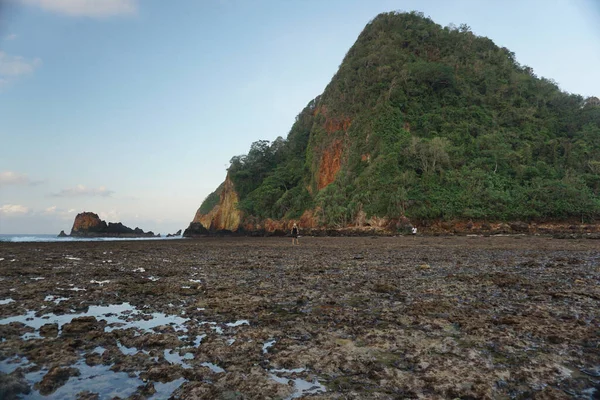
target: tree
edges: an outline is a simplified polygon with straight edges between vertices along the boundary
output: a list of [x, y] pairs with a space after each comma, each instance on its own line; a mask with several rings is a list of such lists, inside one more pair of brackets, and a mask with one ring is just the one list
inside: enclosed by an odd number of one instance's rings
[[430, 174], [442, 169], [442, 167], [448, 165], [450, 161], [449, 156], [447, 151], [451, 145], [447, 138], [435, 137], [430, 140], [425, 140], [417, 137], [413, 137], [409, 149], [409, 156], [417, 158], [424, 174]]

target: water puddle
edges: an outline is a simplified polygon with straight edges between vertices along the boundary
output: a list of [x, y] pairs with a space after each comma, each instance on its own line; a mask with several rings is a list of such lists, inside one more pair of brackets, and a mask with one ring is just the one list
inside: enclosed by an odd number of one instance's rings
[[205, 334], [200, 335], [196, 336], [196, 338], [194, 342], [195, 347], [201, 346], [200, 345], [203, 339], [208, 335]]
[[16, 370], [17, 368], [27, 366], [29, 362], [27, 358], [23, 358], [17, 356], [0, 362], [0, 372], [4, 373], [9, 374]]
[[224, 369], [215, 364], [209, 362], [205, 362], [199, 365], [201, 365], [207, 367], [212, 371], [216, 373], [222, 373], [226, 372]]
[[147, 399], [157, 399], [157, 400], [169, 398], [174, 391], [187, 381], [185, 378], [180, 378], [173, 381], [164, 383], [156, 382], [155, 381], [154, 386], [156, 393]]
[[[117, 396], [125, 398], [131, 395], [135, 392], [137, 387], [145, 383], [136, 376], [132, 377], [124, 372], [114, 372], [110, 370], [110, 366], [101, 365], [93, 366], [88, 366], [82, 359], [70, 367], [79, 369], [80, 375], [70, 377], [66, 383], [51, 394], [47, 396], [41, 395], [38, 390], [33, 389], [34, 384], [40, 382], [48, 371], [43, 369], [25, 374], [25, 379], [31, 386], [32, 391], [28, 394], [21, 397], [24, 400], [63, 399], [74, 399], [79, 392], [87, 391], [99, 394], [99, 399], [111, 399]], [[20, 367], [23, 368], [33, 367], [25, 357], [17, 363], [11, 363], [12, 360], [0, 362], [0, 371], [8, 374]], [[167, 385], [161, 388], [161, 395], [153, 398], [168, 398], [171, 394], [181, 383], [174, 387]], [[154, 384], [157, 392], [154, 396], [159, 395], [158, 384]], [[98, 351], [105, 350], [97, 347]]]
[[[326, 391], [326, 387], [319, 382], [315, 377], [312, 382], [299, 378], [294, 377], [290, 378], [284, 376], [280, 376], [272, 373], [273, 374], [268, 375], [275, 381], [282, 384], [287, 385], [293, 386], [294, 392], [285, 400], [299, 398], [308, 395]], [[298, 372], [303, 372], [304, 369], [298, 369], [294, 370], [272, 370], [275, 371], [293, 371], [302, 370]]]
[[45, 303], [46, 302], [50, 302], [51, 301], [55, 303], [55, 304], [59, 304], [60, 302], [70, 300], [67, 298], [57, 296], [49, 295], [44, 298]]
[[[51, 313], [36, 317], [36, 311], [27, 311], [26, 315], [21, 315], [0, 319], [0, 325], [10, 324], [12, 322], [20, 322], [37, 330], [42, 326], [49, 323], [57, 323], [60, 331], [64, 324], [72, 322], [73, 319], [86, 316], [92, 316], [99, 320], [103, 320], [108, 323], [104, 331], [109, 332], [115, 329], [122, 329], [135, 328], [145, 332], [149, 332], [154, 328], [163, 325], [171, 325], [177, 331], [188, 331], [184, 325], [189, 319], [173, 315], [169, 315], [161, 313], [144, 314], [128, 303], [123, 303], [118, 305], [100, 306], [90, 306], [87, 313], [79, 313], [58, 315]], [[139, 316], [139, 320], [134, 319]]]
[[73, 287], [71, 288], [56, 288], [59, 290], [66, 290], [78, 292], [76, 291], [86, 291], [86, 289], [85, 288]]
[[271, 340], [264, 343], [262, 349], [263, 354], [265, 354], [267, 353], [269, 348], [273, 346], [276, 342], [276, 340]]
[[217, 323], [215, 322], [201, 322], [200, 325], [211, 325], [210, 328], [214, 330], [217, 334], [223, 334], [223, 331], [221, 327], [217, 326]]
[[282, 368], [280, 369], [271, 369], [271, 371], [280, 374], [287, 374], [302, 373], [307, 371], [307, 369], [306, 368], [302, 368], [288, 369]]
[[21, 336], [21, 339], [26, 341], [31, 340], [38, 339], [42, 339], [41, 335], [39, 333], [35, 332], [28, 332]]
[[[122, 353], [125, 355], [133, 355], [137, 354], [139, 350], [137, 348], [133, 347], [127, 347], [123, 345], [118, 341], [117, 342], [117, 346], [121, 352]], [[99, 354], [103, 354], [103, 352]]]
[[95, 284], [99, 284], [97, 285], [103, 286], [105, 284], [110, 283], [110, 280], [96, 281], [98, 280], [91, 280], [90, 283]]
[[235, 327], [243, 325], [250, 325], [248, 320], [238, 320], [238, 321], [231, 323], [226, 323], [225, 325], [229, 327]]
[[15, 301], [11, 298], [7, 298], [7, 299], [0, 300], [0, 305], [4, 305], [9, 304]]
[[177, 351], [173, 350], [165, 349], [164, 352], [164, 357], [169, 363], [181, 365], [185, 369], [191, 369], [191, 366], [184, 361], [186, 360], [192, 360], [195, 356], [191, 353], [185, 353], [182, 357]]
[[[126, 372], [114, 372], [110, 370], [110, 366], [101, 365], [89, 366], [82, 361], [71, 366], [80, 370], [80, 375], [75, 377], [71, 377], [66, 383], [49, 396], [43, 396], [37, 391], [32, 391], [32, 393], [23, 398], [27, 400], [32, 399], [65, 398], [75, 398], [78, 392], [87, 391], [94, 393], [98, 393], [100, 398], [105, 399], [110, 399], [118, 396], [122, 398], [128, 397], [135, 392], [137, 387], [144, 384], [142, 380], [136, 377], [130, 377]], [[30, 382], [40, 381], [46, 371], [40, 371], [34, 376], [26, 375], [26, 379]]]
[[[42, 326], [48, 324], [57, 324], [60, 335], [64, 326], [79, 317], [94, 317], [99, 321], [106, 321], [105, 331], [134, 329], [136, 336], [154, 331], [156, 327], [169, 326], [176, 332], [180, 332], [178, 338], [185, 338], [189, 345], [192, 340], [195, 347], [201, 346], [208, 334], [190, 335], [197, 327], [205, 325], [219, 335], [223, 335], [225, 327], [227, 334], [225, 338], [230, 346], [236, 341], [234, 328], [251, 325], [249, 321], [244, 319], [228, 323], [196, 320], [172, 314], [143, 312], [128, 302], [104, 306], [96, 305], [89, 306], [86, 312], [76, 312], [60, 315], [29, 310], [23, 315], [0, 318], [0, 325], [19, 322], [35, 330], [22, 335], [22, 340], [45, 340], [40, 335], [39, 331]], [[25, 374], [25, 378], [32, 389], [31, 393], [22, 398], [26, 400], [55, 399], [67, 399], [76, 398], [77, 394], [84, 391], [98, 393], [99, 399], [126, 398], [135, 393], [138, 387], [147, 384], [139, 378], [139, 371], [135, 373], [115, 372], [110, 370], [112, 365], [86, 365], [83, 352], [78, 361], [70, 366], [79, 370], [80, 375], [70, 377], [66, 383], [49, 396], [44, 396], [32, 388], [34, 384], [41, 381], [48, 370], [43, 369]], [[293, 388], [293, 392], [287, 399], [293, 399], [326, 391], [326, 387], [304, 368], [286, 369], [268, 368], [264, 370], [270, 379]], [[227, 372], [224, 368], [211, 362], [193, 363], [194, 353], [187, 351], [184, 346], [176, 348], [162, 349], [164, 359], [171, 364], [180, 366], [185, 369], [191, 369], [198, 365], [209, 368], [214, 374], [222, 374]], [[152, 382], [157, 393], [147, 398], [154, 399], [168, 399], [176, 389], [186, 382], [186, 378], [179, 378], [167, 383]], [[0, 372], [11, 373], [20, 367], [31, 370], [34, 366], [25, 358], [15, 357], [0, 361]], [[116, 346], [123, 355], [141, 357], [141, 353], [150, 356], [150, 351], [125, 346], [117, 339]], [[262, 353], [266, 355], [278, 340], [270, 337], [262, 346]], [[69, 299], [48, 294], [44, 301], [57, 304]], [[102, 356], [107, 349], [98, 345], [92, 352]], [[0, 304], [9, 304], [15, 300], [9, 298], [0, 300]], [[153, 363], [159, 363], [159, 357], [150, 357]], [[95, 282], [90, 282], [102, 284], [106, 281]], [[177, 311], [176, 305], [170, 304]]]

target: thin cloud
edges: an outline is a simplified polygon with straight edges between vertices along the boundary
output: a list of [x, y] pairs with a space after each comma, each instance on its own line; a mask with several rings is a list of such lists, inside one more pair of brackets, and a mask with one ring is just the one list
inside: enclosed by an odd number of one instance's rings
[[0, 206], [0, 214], [3, 214], [8, 216], [15, 215], [22, 215], [27, 214], [31, 211], [28, 207], [21, 205], [10, 204], [7, 204]]
[[69, 219], [73, 218], [73, 214], [75, 213], [75, 209], [70, 209], [66, 210], [66, 209], [59, 208], [56, 206], [52, 206], [47, 208], [42, 212], [43, 215], [50, 216], [55, 216], [64, 219]]
[[34, 72], [35, 69], [41, 65], [41, 59], [37, 58], [30, 60], [28, 60], [21, 56], [16, 56], [8, 54], [4, 52], [0, 51], [0, 75], [6, 77], [16, 77]]
[[96, 188], [89, 188], [83, 185], [77, 185], [72, 188], [63, 189], [57, 193], [51, 195], [57, 197], [81, 197], [85, 196], [92, 197], [96, 196], [99, 197], [110, 197], [115, 191], [110, 190], [103, 186]]
[[12, 33], [14, 34], [10, 34], [6, 36], [5, 36], [4, 40], [9, 41], [15, 40], [18, 36], [19, 35]]
[[13, 185], [34, 185], [40, 182], [31, 181], [29, 177], [25, 174], [19, 173], [12, 171], [0, 171], [0, 187], [4, 186]]
[[98, 216], [103, 220], [109, 222], [119, 222], [121, 221], [121, 217], [119, 212], [115, 210], [111, 210], [107, 211], [99, 211]]
[[138, 8], [138, 4], [137, 0], [19, 0], [22, 4], [39, 7], [47, 11], [73, 17], [82, 17], [103, 18], [115, 16], [131, 15], [136, 13]]
[[4, 52], [0, 51], [0, 88], [17, 79], [22, 76], [31, 74], [42, 64], [41, 59], [37, 58], [31, 59], [27, 59], [21, 56], [10, 55]]

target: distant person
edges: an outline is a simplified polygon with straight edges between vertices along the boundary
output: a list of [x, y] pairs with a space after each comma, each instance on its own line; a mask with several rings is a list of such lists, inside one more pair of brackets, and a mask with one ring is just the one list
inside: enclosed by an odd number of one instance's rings
[[299, 229], [296, 223], [294, 223], [292, 229], [291, 228], [292, 242], [293, 246], [294, 244], [299, 245], [298, 239], [299, 235]]
[[412, 227], [412, 235], [416, 235], [417, 233], [417, 229], [416, 227]]

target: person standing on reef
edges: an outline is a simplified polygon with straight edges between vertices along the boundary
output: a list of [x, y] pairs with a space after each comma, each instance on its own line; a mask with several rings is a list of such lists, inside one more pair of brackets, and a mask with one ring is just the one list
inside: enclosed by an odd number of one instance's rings
[[299, 245], [298, 236], [299, 238], [299, 229], [296, 223], [294, 223], [291, 230], [292, 240], [292, 244], [295, 245], [293, 244]]

